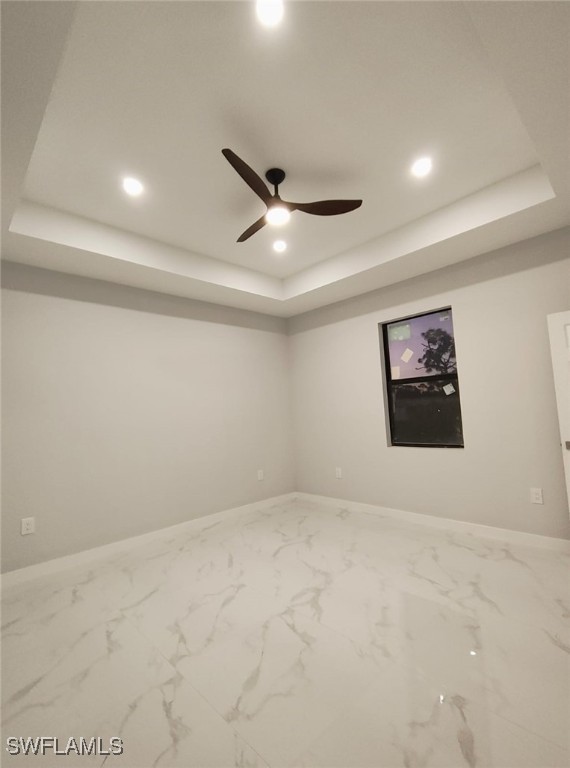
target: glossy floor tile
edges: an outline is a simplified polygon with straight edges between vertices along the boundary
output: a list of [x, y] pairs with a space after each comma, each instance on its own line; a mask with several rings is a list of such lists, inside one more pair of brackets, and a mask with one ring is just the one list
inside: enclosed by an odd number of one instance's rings
[[[3, 766], [92, 766], [146, 768], [150, 766], [312, 768], [566, 768], [570, 763], [568, 738], [570, 719], [570, 638], [569, 555], [446, 531], [353, 510], [298, 501], [243, 513], [224, 520], [203, 518], [182, 532], [166, 532], [150, 542], [86, 565], [3, 591]], [[5, 738], [57, 736], [60, 749], [73, 739], [98, 737], [107, 748], [112, 737], [122, 738], [123, 754], [7, 755]]]

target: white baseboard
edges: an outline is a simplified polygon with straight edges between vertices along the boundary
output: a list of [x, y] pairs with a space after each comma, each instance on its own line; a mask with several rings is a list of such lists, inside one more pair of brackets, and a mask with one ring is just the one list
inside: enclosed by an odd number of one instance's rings
[[277, 505], [293, 501], [308, 502], [396, 519], [434, 528], [465, 533], [515, 544], [565, 552], [570, 552], [570, 540], [562, 539], [428, 515], [342, 499], [301, 492], [292, 492], [203, 516], [177, 524], [73, 554], [53, 559], [5, 573], [1, 578], [2, 589], [7, 589], [55, 573], [72, 569], [104, 558], [110, 555], [130, 550], [134, 547], [178, 532], [182, 533], [213, 522], [217, 522], [256, 510], [265, 510]]
[[175, 525], [151, 531], [147, 533], [110, 543], [69, 555], [49, 560], [4, 573], [1, 577], [2, 588], [7, 589], [57, 572], [64, 571], [93, 562], [114, 554], [129, 550], [136, 546], [176, 533], [180, 533], [200, 527], [205, 523], [209, 524], [227, 519], [256, 510], [263, 510], [279, 504], [290, 502], [296, 499], [297, 494], [292, 492], [233, 508], [195, 518]]
[[429, 515], [336, 498], [301, 492], [294, 494], [300, 502], [305, 501], [381, 516], [392, 518], [430, 527], [474, 535], [520, 545], [537, 547], [555, 551], [570, 552], [570, 540], [551, 537], [508, 529]]

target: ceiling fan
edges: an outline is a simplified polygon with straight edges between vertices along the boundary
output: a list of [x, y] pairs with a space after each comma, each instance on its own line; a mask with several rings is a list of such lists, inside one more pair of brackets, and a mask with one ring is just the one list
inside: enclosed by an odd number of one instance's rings
[[274, 224], [281, 224], [286, 222], [292, 212], [296, 210], [315, 215], [326, 216], [347, 213], [361, 206], [363, 200], [327, 200], [308, 203], [293, 203], [282, 200], [278, 193], [278, 188], [285, 178], [285, 172], [279, 168], [271, 168], [265, 174], [267, 181], [275, 187], [273, 195], [257, 173], [231, 150], [226, 148], [221, 152], [236, 171], [265, 204], [267, 208], [266, 213], [240, 235], [237, 242], [243, 242], [253, 235], [267, 223]]

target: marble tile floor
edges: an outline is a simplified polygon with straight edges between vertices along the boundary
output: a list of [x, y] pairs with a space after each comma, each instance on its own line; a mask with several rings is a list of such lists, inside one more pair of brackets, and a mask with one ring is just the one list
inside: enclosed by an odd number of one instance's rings
[[[357, 511], [298, 501], [250, 511], [221, 521], [203, 518], [181, 534], [169, 532], [133, 550], [4, 590], [2, 606], [3, 666], [3, 766], [27, 766], [148, 768], [155, 766], [194, 768], [565, 768], [569, 765], [570, 555], [447, 531]], [[122, 738], [123, 755], [11, 756], [5, 752], [6, 737], [56, 736], [62, 746], [72, 737]]]

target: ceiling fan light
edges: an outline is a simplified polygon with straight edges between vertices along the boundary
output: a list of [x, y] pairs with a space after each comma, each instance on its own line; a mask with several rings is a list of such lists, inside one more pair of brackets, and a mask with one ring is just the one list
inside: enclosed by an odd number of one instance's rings
[[263, 26], [270, 27], [276, 27], [281, 21], [284, 14], [284, 9], [283, 0], [257, 0], [256, 5], [256, 12], [258, 19]]
[[290, 218], [290, 212], [284, 205], [273, 205], [268, 210], [265, 219], [267, 223], [276, 226], [280, 226], [286, 224]]

